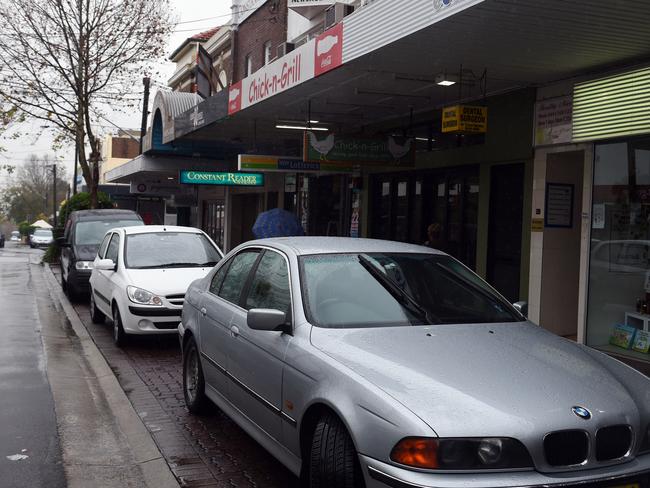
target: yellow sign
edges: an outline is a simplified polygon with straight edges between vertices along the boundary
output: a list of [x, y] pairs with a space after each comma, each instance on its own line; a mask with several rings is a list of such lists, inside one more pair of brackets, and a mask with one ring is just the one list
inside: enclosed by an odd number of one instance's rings
[[488, 111], [487, 107], [475, 106], [457, 105], [450, 107], [444, 108], [442, 114], [442, 133], [456, 132], [463, 133], [487, 133], [487, 117]]
[[532, 220], [531, 227], [531, 231], [534, 232], [543, 232], [544, 230], [544, 219], [542, 218], [533, 218]]

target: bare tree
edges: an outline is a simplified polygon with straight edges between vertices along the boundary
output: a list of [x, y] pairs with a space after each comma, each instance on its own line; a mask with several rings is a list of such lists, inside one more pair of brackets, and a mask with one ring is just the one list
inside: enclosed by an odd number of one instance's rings
[[91, 207], [96, 207], [100, 142], [94, 130], [104, 111], [135, 104], [138, 99], [132, 87], [145, 71], [164, 54], [166, 41], [174, 26], [168, 0], [0, 0], [0, 101], [25, 116], [41, 120], [54, 129], [60, 144], [76, 143], [79, 164], [91, 194]]
[[[57, 161], [49, 156], [39, 157], [32, 154], [24, 163], [18, 166], [11, 184], [4, 188], [0, 202], [5, 214], [16, 222], [27, 220], [35, 220], [40, 214], [49, 215], [52, 208], [53, 174], [52, 167]], [[59, 165], [57, 176], [57, 194], [55, 198], [57, 209], [66, 196], [68, 183], [66, 179], [65, 169]]]

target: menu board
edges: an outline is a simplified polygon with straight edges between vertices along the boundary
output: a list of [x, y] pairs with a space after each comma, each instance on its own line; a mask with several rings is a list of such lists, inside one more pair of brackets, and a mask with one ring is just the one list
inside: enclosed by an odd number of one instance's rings
[[573, 209], [574, 185], [570, 184], [552, 183], [547, 183], [546, 188], [546, 200], [545, 223], [545, 227], [566, 228], [571, 228], [573, 225]]

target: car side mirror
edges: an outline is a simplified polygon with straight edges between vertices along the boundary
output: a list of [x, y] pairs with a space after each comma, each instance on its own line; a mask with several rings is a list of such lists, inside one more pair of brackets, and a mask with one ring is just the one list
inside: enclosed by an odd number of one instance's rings
[[94, 269], [108, 271], [115, 271], [117, 270], [117, 266], [115, 262], [111, 259], [98, 259], [94, 264]]
[[61, 248], [67, 248], [71, 247], [65, 237], [60, 237], [55, 239], [56, 244]]
[[247, 315], [247, 323], [249, 327], [254, 330], [267, 331], [285, 331], [286, 318], [286, 314], [282, 311], [271, 309], [251, 309]]
[[513, 304], [514, 308], [520, 312], [523, 316], [527, 318], [528, 316], [528, 302], [524, 301], [520, 301]]

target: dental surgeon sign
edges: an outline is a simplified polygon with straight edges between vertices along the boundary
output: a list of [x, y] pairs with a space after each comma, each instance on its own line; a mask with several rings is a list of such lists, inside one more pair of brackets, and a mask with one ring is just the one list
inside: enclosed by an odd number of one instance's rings
[[253, 186], [255, 187], [264, 186], [264, 175], [259, 173], [242, 173], [220, 172], [213, 172], [182, 170], [180, 174], [179, 182], [183, 184], [204, 185], [237, 186]]
[[230, 87], [229, 92], [228, 113], [231, 115], [309, 80], [319, 76], [342, 65], [343, 53], [343, 23], [339, 23], [316, 38], [264, 67]]

